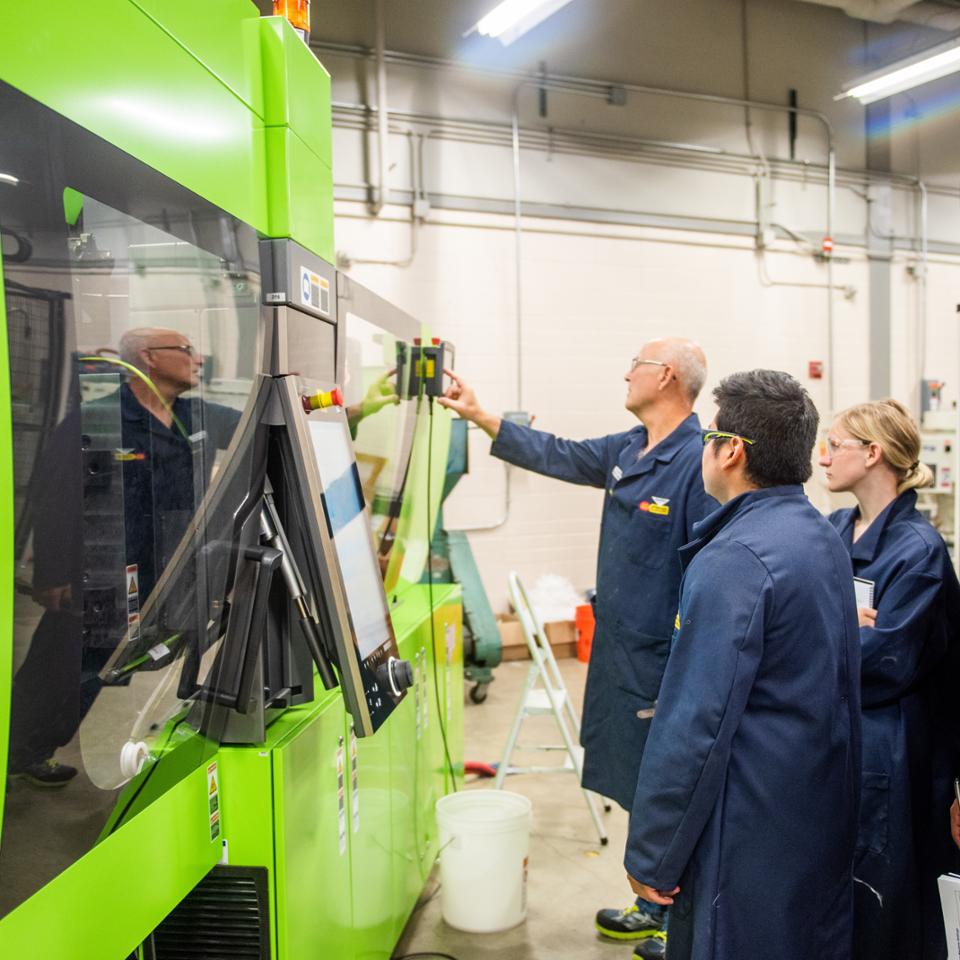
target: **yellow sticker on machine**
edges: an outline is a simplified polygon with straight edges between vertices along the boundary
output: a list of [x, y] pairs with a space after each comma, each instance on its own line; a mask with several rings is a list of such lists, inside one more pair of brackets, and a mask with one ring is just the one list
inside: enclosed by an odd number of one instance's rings
[[210, 834], [211, 843], [220, 836], [220, 820], [219, 789], [217, 763], [213, 761], [206, 769], [208, 787], [207, 787]]

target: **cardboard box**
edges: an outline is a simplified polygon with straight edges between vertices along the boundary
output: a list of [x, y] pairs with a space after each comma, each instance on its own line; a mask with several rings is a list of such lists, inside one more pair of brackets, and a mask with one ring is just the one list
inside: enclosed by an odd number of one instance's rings
[[529, 659], [529, 653], [519, 620], [514, 614], [497, 614], [497, 619], [502, 648], [502, 660]]
[[[515, 614], [498, 614], [497, 618], [502, 647], [502, 661], [529, 659], [529, 653], [520, 623]], [[556, 658], [576, 656], [576, 631], [574, 621], [557, 621], [544, 624], [546, 635]]]
[[545, 632], [556, 658], [575, 657], [577, 636], [575, 621], [555, 621], [544, 624]]

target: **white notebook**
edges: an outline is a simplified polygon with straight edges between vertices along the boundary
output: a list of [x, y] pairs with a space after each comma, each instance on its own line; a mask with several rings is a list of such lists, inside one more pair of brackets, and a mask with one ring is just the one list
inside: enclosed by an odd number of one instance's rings
[[948, 948], [948, 960], [960, 960], [960, 875], [953, 874], [939, 876], [938, 883], [945, 926], [946, 937]]
[[875, 582], [854, 576], [853, 580], [857, 607], [874, 608], [874, 590]]

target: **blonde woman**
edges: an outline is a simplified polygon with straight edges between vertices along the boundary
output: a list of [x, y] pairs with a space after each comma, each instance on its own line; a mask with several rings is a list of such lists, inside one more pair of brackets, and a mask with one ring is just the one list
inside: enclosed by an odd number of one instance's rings
[[929, 485], [932, 472], [921, 462], [918, 426], [899, 402], [887, 400], [855, 406], [840, 414], [831, 426], [820, 460], [831, 492], [852, 491], [859, 505], [834, 512], [830, 518], [851, 555], [855, 577], [860, 579], [859, 619], [861, 638], [862, 737], [863, 741], [861, 810], [855, 866], [854, 960], [938, 960], [947, 956], [936, 879], [958, 852], [950, 845], [951, 763], [945, 719], [956, 711], [958, 686], [950, 692], [951, 679], [946, 676], [947, 651], [960, 624], [960, 590], [944, 541], [916, 508], [916, 489]]

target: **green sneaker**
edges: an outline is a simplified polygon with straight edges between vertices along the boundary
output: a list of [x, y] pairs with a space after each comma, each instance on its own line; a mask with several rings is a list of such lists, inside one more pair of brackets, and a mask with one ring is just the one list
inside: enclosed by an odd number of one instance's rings
[[663, 960], [666, 955], [666, 946], [667, 934], [661, 931], [643, 940], [634, 948], [633, 956], [642, 960]]
[[58, 763], [50, 758], [24, 768], [18, 771], [11, 771], [10, 778], [21, 778], [35, 786], [42, 787], [63, 787], [77, 775], [77, 769], [68, 765]]
[[623, 910], [609, 909], [601, 909], [596, 915], [595, 926], [599, 933], [605, 937], [621, 941], [646, 939], [662, 933], [663, 923], [663, 916], [654, 916], [633, 904]]

